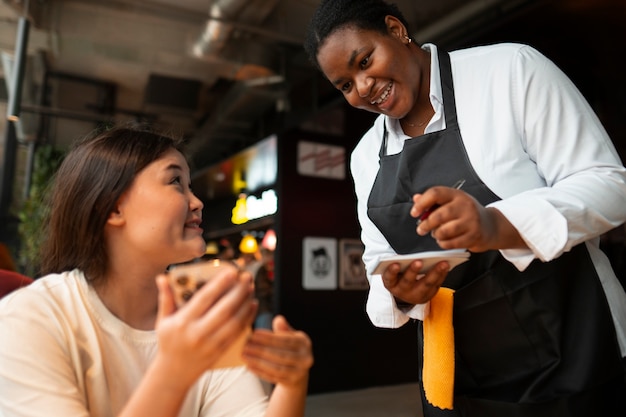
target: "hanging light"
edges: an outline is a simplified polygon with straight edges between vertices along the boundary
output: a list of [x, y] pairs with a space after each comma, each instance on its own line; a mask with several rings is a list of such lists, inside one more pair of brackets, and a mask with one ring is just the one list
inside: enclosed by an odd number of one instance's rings
[[219, 249], [217, 244], [215, 241], [211, 241], [206, 245], [205, 254], [208, 255], [216, 255], [219, 253]]
[[239, 246], [239, 250], [243, 253], [252, 254], [257, 252], [258, 250], [258, 244], [256, 238], [249, 234], [246, 234], [242, 239]]
[[277, 239], [275, 231], [272, 229], [268, 229], [266, 232], [261, 244], [262, 247], [272, 251], [275, 251]]

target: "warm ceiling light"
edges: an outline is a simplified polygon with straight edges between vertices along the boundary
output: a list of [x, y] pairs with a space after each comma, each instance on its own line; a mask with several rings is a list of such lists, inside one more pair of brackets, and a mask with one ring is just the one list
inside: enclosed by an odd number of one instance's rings
[[261, 244], [262, 247], [272, 251], [275, 251], [277, 239], [275, 231], [272, 229], [268, 229], [265, 234]]
[[215, 241], [211, 241], [206, 245], [205, 254], [210, 255], [216, 255], [219, 253], [219, 249], [217, 244]]
[[240, 243], [239, 248], [242, 253], [252, 254], [257, 252], [258, 250], [258, 245], [257, 240], [253, 236], [248, 234], [243, 237]]

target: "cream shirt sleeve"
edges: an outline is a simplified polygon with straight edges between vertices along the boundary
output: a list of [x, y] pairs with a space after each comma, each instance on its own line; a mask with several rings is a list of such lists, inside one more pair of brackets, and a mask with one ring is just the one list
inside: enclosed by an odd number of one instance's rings
[[0, 302], [0, 417], [40, 417], [61, 416], [84, 417], [90, 416], [82, 394], [79, 389], [79, 382], [83, 377], [75, 372], [69, 359], [72, 353], [61, 339], [65, 333], [71, 331], [53, 318], [61, 312], [43, 306], [50, 306], [42, 296], [38, 301], [38, 294], [28, 297], [21, 297], [20, 290], [11, 294]]

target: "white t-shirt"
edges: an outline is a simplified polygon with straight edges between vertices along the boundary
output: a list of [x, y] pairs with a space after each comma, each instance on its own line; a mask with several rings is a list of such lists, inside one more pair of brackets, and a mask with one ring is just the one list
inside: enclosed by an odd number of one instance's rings
[[[500, 210], [519, 232], [530, 248], [526, 250], [502, 250], [503, 256], [522, 271], [535, 259], [549, 262], [580, 243], [585, 242], [595, 266], [608, 299], [623, 352], [626, 356], [626, 295], [599, 246], [599, 235], [626, 222], [626, 170], [604, 128], [578, 89], [552, 62], [530, 46], [516, 44], [500, 44], [454, 51], [450, 55], [458, 122], [463, 142], [474, 169], [484, 183], [502, 199], [489, 205]], [[367, 312], [374, 325], [381, 327], [400, 327], [411, 318], [422, 319], [428, 305], [418, 305], [408, 312], [398, 309], [390, 293], [383, 287], [381, 275], [371, 275], [378, 257], [395, 253], [382, 234], [367, 216], [367, 202], [377, 171], [384, 121], [388, 130], [387, 154], [395, 154], [401, 151], [407, 137], [397, 121], [381, 114], [355, 148], [351, 157], [351, 172], [354, 179], [358, 214], [365, 246], [364, 258], [370, 283]], [[430, 100], [436, 112], [426, 128], [426, 133], [445, 129], [445, 120], [437, 48], [430, 43], [423, 47], [431, 52]]]
[[[71, 416], [111, 417], [118, 414], [138, 385], [157, 350], [156, 332], [133, 329], [117, 318], [106, 308], [80, 271], [75, 271], [50, 275], [37, 280], [29, 286], [8, 295], [0, 301], [0, 417]], [[179, 416], [263, 416], [266, 408], [267, 397], [258, 378], [244, 367], [205, 372], [188, 393]]]

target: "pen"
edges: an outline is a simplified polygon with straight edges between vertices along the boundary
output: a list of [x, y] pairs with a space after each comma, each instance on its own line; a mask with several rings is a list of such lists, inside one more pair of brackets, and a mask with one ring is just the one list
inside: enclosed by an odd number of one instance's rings
[[[431, 207], [423, 212], [418, 216], [417, 224], [419, 227], [419, 225], [423, 220], [427, 219], [431, 212], [435, 210], [435, 209], [440, 206], [436, 204], [435, 205]], [[460, 189], [464, 184], [465, 183], [465, 179], [461, 179], [455, 183], [451, 188], [458, 189]]]

